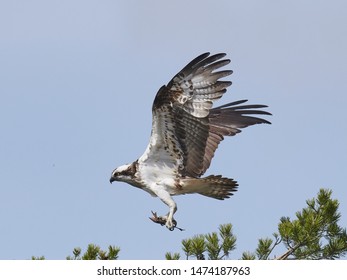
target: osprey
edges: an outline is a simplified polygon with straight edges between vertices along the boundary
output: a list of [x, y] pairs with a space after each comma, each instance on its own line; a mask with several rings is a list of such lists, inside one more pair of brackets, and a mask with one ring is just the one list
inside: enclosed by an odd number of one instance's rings
[[222, 59], [226, 54], [222, 53], [213, 55], [209, 53], [204, 53], [193, 60], [182, 69], [166, 86], [162, 86], [156, 95], [152, 108], [152, 129], [149, 143], [143, 155], [131, 164], [122, 165], [114, 170], [109, 181], [122, 181], [147, 192], [153, 196], [159, 197], [169, 208], [167, 216], [159, 217], [154, 212], [151, 219], [155, 222], [166, 226], [169, 230], [173, 230], [177, 224], [173, 217], [178, 207], [171, 196], [195, 193], [221, 200], [228, 198], [237, 190], [238, 182], [220, 175], [212, 175], [201, 178], [208, 168], [219, 144], [226, 136], [232, 136], [239, 133], [241, 129], [255, 124], [270, 123], [266, 120], [252, 115], [271, 115], [270, 113], [257, 109], [268, 107], [264, 105], [245, 105], [246, 100], [241, 100], [213, 108], [213, 102], [221, 98], [231, 84], [231, 81], [223, 81], [219, 79], [233, 74], [231, 70], [214, 71], [230, 63], [230, 59]]

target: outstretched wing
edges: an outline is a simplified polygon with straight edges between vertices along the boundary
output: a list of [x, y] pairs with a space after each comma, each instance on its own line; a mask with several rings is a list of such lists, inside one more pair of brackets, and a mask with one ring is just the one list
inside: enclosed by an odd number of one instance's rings
[[230, 63], [230, 59], [223, 59], [225, 53], [213, 55], [206, 53], [197, 57], [181, 70], [168, 84], [159, 90], [154, 101], [152, 110], [153, 114], [152, 132], [149, 146], [141, 159], [151, 160], [164, 165], [169, 165], [175, 168], [182, 176], [197, 177], [201, 176], [209, 166], [214, 153], [225, 135], [234, 135], [240, 131], [239, 129], [258, 123], [269, 123], [268, 121], [248, 115], [257, 114], [270, 114], [256, 109], [266, 107], [262, 105], [241, 105], [245, 100], [234, 102], [212, 109], [213, 102], [222, 97], [227, 87], [231, 85], [231, 81], [220, 81], [219, 79], [233, 74], [231, 70], [214, 71]]

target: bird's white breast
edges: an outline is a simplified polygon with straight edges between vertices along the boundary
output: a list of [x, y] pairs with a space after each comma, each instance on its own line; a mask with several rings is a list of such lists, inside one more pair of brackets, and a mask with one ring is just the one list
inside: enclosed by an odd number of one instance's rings
[[159, 188], [164, 189], [170, 193], [174, 193], [176, 188], [175, 184], [177, 176], [176, 170], [173, 165], [169, 165], [162, 161], [155, 162], [151, 160], [143, 163], [139, 164], [139, 168], [138, 170], [140, 178], [148, 192], [156, 192]]

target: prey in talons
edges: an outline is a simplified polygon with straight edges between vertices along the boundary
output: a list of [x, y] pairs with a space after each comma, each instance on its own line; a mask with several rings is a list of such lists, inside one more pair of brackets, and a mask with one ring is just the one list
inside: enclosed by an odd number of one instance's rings
[[[166, 225], [167, 221], [167, 218], [162, 216], [157, 216], [157, 213], [152, 211], [152, 217], [149, 217], [149, 219], [156, 223], [160, 224], [162, 226]], [[184, 229], [177, 227], [177, 221], [173, 219], [172, 222], [172, 227], [169, 228], [170, 231], [174, 231], [172, 230], [177, 229], [181, 231], [184, 231]]]

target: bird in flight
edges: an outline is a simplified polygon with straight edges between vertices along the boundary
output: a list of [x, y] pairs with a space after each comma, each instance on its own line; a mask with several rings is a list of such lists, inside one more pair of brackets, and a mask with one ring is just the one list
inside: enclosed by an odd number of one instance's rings
[[221, 98], [232, 83], [228, 81], [222, 81], [221, 79], [232, 74], [232, 70], [219, 70], [224, 66], [230, 63], [230, 59], [225, 59], [225, 53], [214, 54], [204, 53], [193, 60], [182, 69], [168, 84], [161, 87], [157, 93], [152, 106], [152, 129], [149, 143], [143, 155], [132, 163], [120, 166], [112, 172], [110, 182], [117, 181], [122, 181], [147, 192], [153, 196], [158, 197], [170, 208], [167, 215], [158, 217], [156, 213], [152, 212], [151, 220], [165, 226], [170, 230], [177, 228], [177, 223], [173, 216], [177, 209], [177, 205], [171, 196], [195, 193], [220, 200], [228, 198], [236, 191], [238, 185], [236, 181], [219, 175], [210, 175], [206, 177], [201, 177], [209, 167], [215, 152], [220, 142], [227, 136], [232, 136], [240, 132], [242, 128], [252, 125], [265, 123], [269, 124], [271, 122], [253, 115], [271, 115], [270, 113], [259, 109], [268, 107], [264, 105], [246, 105], [247, 100], [238, 100], [212, 109], [213, 102]]

